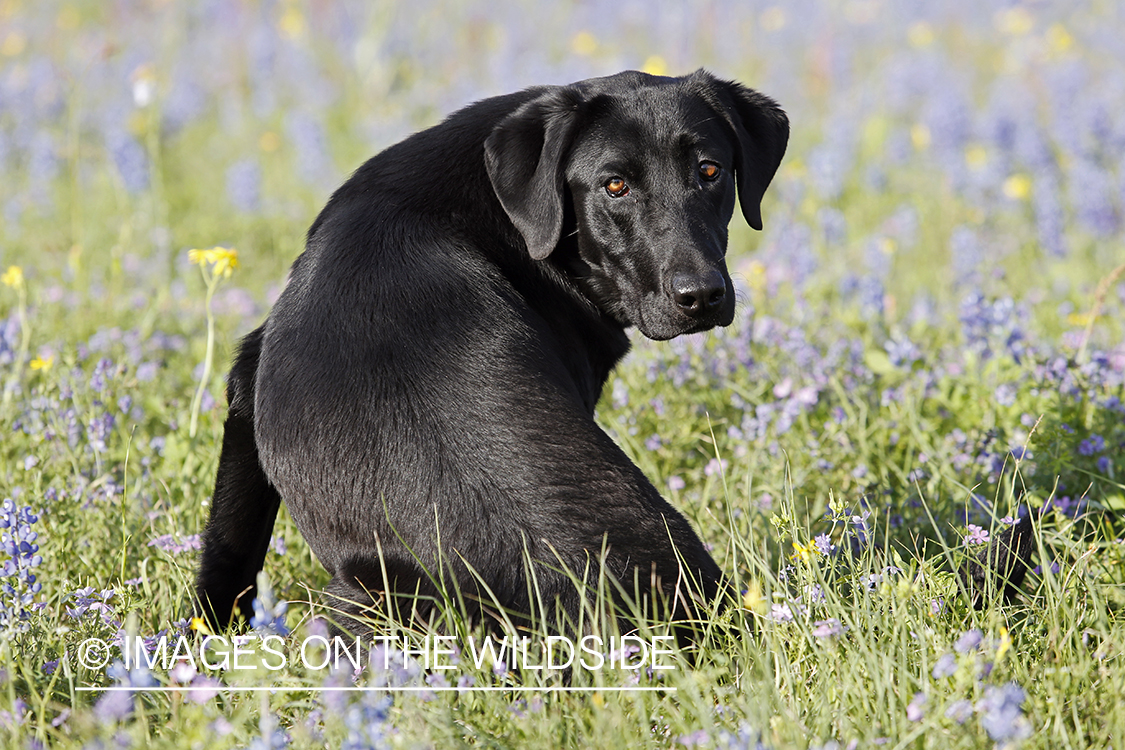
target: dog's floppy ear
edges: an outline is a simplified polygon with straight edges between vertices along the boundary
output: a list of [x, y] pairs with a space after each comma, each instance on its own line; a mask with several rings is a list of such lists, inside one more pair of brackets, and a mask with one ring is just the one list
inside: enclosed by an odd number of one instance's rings
[[765, 191], [775, 174], [785, 153], [789, 135], [789, 124], [787, 116], [771, 98], [735, 82], [716, 79], [700, 71], [710, 82], [719, 95], [722, 112], [735, 133], [737, 158], [736, 171], [739, 201], [746, 222], [757, 231], [763, 229], [760, 204]]
[[549, 256], [559, 241], [563, 220], [564, 162], [573, 136], [581, 95], [573, 88], [553, 89], [524, 104], [497, 125], [485, 142], [485, 162], [490, 181], [502, 207], [524, 239], [531, 257], [539, 261]]

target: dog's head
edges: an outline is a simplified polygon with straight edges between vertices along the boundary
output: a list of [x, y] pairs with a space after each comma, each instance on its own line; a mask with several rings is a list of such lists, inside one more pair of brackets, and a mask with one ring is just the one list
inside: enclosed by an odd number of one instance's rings
[[632, 71], [547, 90], [501, 121], [484, 144], [489, 178], [505, 212], [523, 237], [532, 258], [546, 260], [569, 234], [576, 233], [577, 257], [569, 258], [567, 269], [586, 294], [606, 314], [656, 340], [731, 324], [736, 296], [725, 263], [728, 227], [737, 195], [747, 224], [761, 230], [760, 202], [784, 155], [789, 131], [787, 117], [771, 99], [736, 83], [720, 80], [703, 71], [683, 78], [662, 78]]

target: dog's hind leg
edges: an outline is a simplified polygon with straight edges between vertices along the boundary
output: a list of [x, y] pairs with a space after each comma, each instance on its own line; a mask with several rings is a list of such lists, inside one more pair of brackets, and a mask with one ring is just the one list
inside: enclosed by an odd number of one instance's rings
[[334, 631], [362, 637], [370, 634], [380, 623], [390, 619], [405, 624], [421, 625], [427, 623], [441, 597], [433, 583], [414, 561], [389, 554], [377, 560], [366, 556], [350, 557], [342, 561], [324, 590], [322, 602], [327, 618], [331, 623]]
[[225, 423], [223, 442], [209, 519], [202, 536], [202, 553], [196, 587], [198, 609], [216, 629], [224, 628], [240, 613], [248, 620], [252, 614], [251, 604], [255, 595], [255, 579], [264, 562], [280, 501], [280, 495], [269, 482], [261, 466], [254, 436], [254, 385], [260, 352], [263, 329], [259, 328], [244, 338], [228, 379], [229, 412]]

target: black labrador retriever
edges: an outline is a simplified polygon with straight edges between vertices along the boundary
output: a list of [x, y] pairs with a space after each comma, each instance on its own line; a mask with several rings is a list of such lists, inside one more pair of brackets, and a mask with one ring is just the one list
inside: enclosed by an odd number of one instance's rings
[[772, 99], [701, 71], [679, 79], [631, 72], [486, 99], [376, 155], [337, 190], [308, 232], [307, 247], [265, 324], [244, 338], [228, 379], [229, 414], [196, 588], [201, 607], [216, 628], [249, 611], [281, 498], [331, 579], [326, 591], [346, 623], [371, 606], [408, 594], [413, 617], [444, 596], [470, 604], [478, 614], [548, 612], [577, 623], [584, 598], [581, 582], [593, 582], [602, 566], [636, 597], [665, 601], [667, 616], [691, 617], [695, 601], [716, 597], [723, 576], [696, 534], [593, 419], [606, 376], [628, 350], [627, 327], [659, 341], [732, 323], [736, 296], [724, 259], [736, 194], [748, 224], [761, 229], [760, 202], [786, 150], [789, 120]]

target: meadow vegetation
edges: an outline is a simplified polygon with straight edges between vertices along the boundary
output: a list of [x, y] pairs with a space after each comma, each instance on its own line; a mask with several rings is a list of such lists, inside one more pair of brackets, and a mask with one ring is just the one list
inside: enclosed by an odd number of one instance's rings
[[[13, 747], [298, 747], [1101, 748], [1125, 738], [1125, 564], [1125, 19], [1113, 3], [900, 3], [887, 0], [585, 4], [419, 0], [413, 3], [209, 2], [0, 2], [0, 743]], [[695, 650], [670, 658], [673, 669], [607, 668], [563, 676], [465, 652], [443, 671], [390, 647], [368, 669], [215, 669], [181, 660], [170, 670], [123, 663], [117, 651], [94, 669], [77, 657], [85, 640], [204, 638], [188, 619], [195, 562], [216, 468], [225, 411], [223, 379], [238, 338], [259, 325], [330, 191], [369, 155], [473, 100], [539, 83], [561, 83], [629, 68], [680, 75], [701, 66], [775, 96], [795, 126], [787, 157], [763, 205], [764, 233], [732, 225], [729, 261], [739, 289], [739, 314], [730, 328], [662, 343], [641, 340], [606, 387], [597, 418], [670, 500], [689, 517], [738, 591], [738, 602], [713, 613]], [[324, 629], [308, 612], [326, 578], [283, 509], [271, 546], [253, 628], [294, 644]], [[1013, 604], [974, 610], [954, 571], [988, 539], [1026, 512], [1034, 516], [1037, 567]], [[455, 611], [445, 612], [445, 631], [468, 637]], [[399, 690], [326, 691], [355, 684]]]

